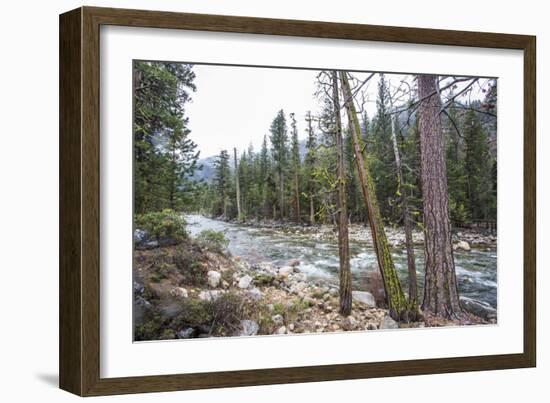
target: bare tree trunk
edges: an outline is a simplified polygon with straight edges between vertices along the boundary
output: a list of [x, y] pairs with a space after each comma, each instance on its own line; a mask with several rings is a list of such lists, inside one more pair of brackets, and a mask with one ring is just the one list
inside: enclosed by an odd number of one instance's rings
[[284, 220], [284, 175], [282, 171], [282, 168], [279, 168], [279, 188], [280, 186], [279, 193], [279, 206], [280, 212], [279, 210], [281, 220]]
[[313, 196], [314, 195], [310, 194], [310, 223], [313, 224], [315, 223], [315, 218], [314, 203]]
[[408, 320], [409, 313], [406, 299], [401, 286], [392, 258], [375, 192], [374, 183], [370, 174], [368, 163], [364, 158], [362, 152], [363, 145], [360, 135], [360, 126], [355, 107], [353, 101], [353, 97], [347, 76], [345, 72], [340, 72], [342, 82], [343, 94], [348, 117], [350, 130], [352, 137], [354, 153], [363, 196], [367, 208], [370, 227], [375, 251], [377, 256], [378, 264], [384, 285], [390, 316], [397, 320]]
[[[315, 222], [315, 216], [314, 197], [314, 193], [313, 189], [312, 178], [310, 177], [308, 178], [309, 184], [308, 183], [309, 191], [309, 198], [310, 220], [310, 224], [314, 224]], [[309, 136], [312, 136], [311, 113], [312, 112], [308, 111], [307, 116], [308, 130]], [[312, 152], [309, 149], [308, 152]]]
[[425, 278], [424, 297], [422, 307], [424, 312], [450, 319], [459, 317], [462, 313], [457, 286], [451, 236], [451, 230], [448, 207], [448, 193], [446, 171], [446, 163], [444, 155], [444, 144], [440, 114], [442, 106], [437, 86], [437, 76], [431, 75], [417, 75], [419, 98], [423, 100], [420, 105], [420, 135], [421, 157], [421, 175], [423, 196], [425, 251]]
[[352, 305], [351, 272], [350, 265], [348, 224], [346, 186], [346, 178], [344, 160], [344, 151], [342, 135], [342, 129], [338, 85], [338, 77], [336, 71], [332, 71], [332, 79], [333, 99], [335, 118], [335, 138], [337, 161], [337, 209], [338, 231], [338, 238], [340, 265], [340, 289], [339, 293], [340, 299], [340, 313], [347, 316], [351, 313]]
[[235, 177], [236, 193], [237, 215], [237, 220], [240, 221], [242, 220], [241, 203], [240, 196], [239, 175], [238, 168], [237, 155], [237, 151], [235, 147], [234, 150], [234, 161]]
[[[396, 124], [397, 116], [392, 118], [392, 131], [391, 131], [394, 155], [397, 169], [398, 190], [401, 200], [402, 214], [405, 236], [405, 242], [407, 254], [407, 262], [409, 281], [409, 305], [414, 317], [409, 317], [410, 320], [416, 320], [418, 316], [418, 302], [417, 279], [414, 248], [412, 234], [412, 224], [409, 210], [407, 190], [404, 181], [403, 171], [397, 139], [397, 133]], [[393, 110], [393, 101], [390, 95], [390, 105]]]

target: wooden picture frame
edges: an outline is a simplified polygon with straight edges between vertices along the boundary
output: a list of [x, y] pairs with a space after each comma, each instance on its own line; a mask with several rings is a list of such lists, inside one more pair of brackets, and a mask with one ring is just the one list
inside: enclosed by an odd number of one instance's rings
[[[536, 85], [536, 43], [535, 36], [364, 25], [164, 12], [82, 7], [60, 15], [60, 307], [60, 388], [78, 395], [85, 396], [289, 383], [470, 371], [533, 367], [536, 363], [536, 157], [535, 137]], [[524, 303], [523, 354], [513, 354], [301, 367], [116, 378], [100, 378], [100, 289], [99, 266], [100, 224], [99, 120], [100, 28], [106, 25], [294, 36], [508, 49], [518, 49], [524, 52], [524, 263]]]

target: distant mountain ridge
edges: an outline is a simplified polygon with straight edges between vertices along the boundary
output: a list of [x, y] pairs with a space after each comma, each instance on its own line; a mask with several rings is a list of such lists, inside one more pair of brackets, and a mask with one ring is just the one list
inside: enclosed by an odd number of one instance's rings
[[[191, 178], [197, 181], [203, 181], [210, 184], [213, 180], [215, 175], [215, 167], [214, 165], [218, 155], [212, 155], [212, 156], [201, 158], [197, 161], [197, 166], [200, 167], [202, 166], [202, 169], [197, 169]], [[303, 162], [306, 154], [306, 139], [299, 141], [299, 148], [301, 161]], [[230, 156], [230, 169], [233, 170], [233, 154], [231, 151]]]

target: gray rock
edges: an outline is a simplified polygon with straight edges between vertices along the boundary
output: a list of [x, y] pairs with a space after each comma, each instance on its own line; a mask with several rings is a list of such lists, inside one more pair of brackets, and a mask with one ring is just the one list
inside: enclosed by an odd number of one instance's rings
[[248, 289], [247, 294], [252, 300], [257, 301], [261, 300], [263, 297], [263, 293], [257, 288], [253, 288], [249, 290]]
[[208, 283], [210, 287], [215, 288], [220, 284], [221, 278], [221, 273], [211, 270], [212, 271], [208, 271], [207, 275], [208, 279]]
[[376, 307], [376, 302], [374, 297], [370, 292], [364, 291], [352, 291], [352, 299], [356, 301], [364, 304], [372, 308]]
[[466, 297], [460, 297], [460, 301], [463, 308], [469, 312], [483, 319], [488, 320], [493, 320], [497, 318], [497, 310], [487, 303]]
[[187, 298], [188, 296], [188, 291], [184, 288], [180, 287], [176, 287], [170, 291], [170, 294], [175, 297]]
[[290, 291], [295, 294], [298, 294], [302, 292], [307, 286], [308, 285], [304, 282], [296, 282], [298, 283], [293, 283], [290, 288]]
[[387, 314], [382, 320], [379, 327], [381, 329], [398, 329], [399, 327], [398, 323], [389, 316]]
[[188, 339], [192, 337], [194, 333], [194, 329], [190, 327], [189, 328], [183, 329], [177, 332], [176, 335], [179, 339]]
[[134, 242], [136, 245], [140, 245], [145, 243], [150, 237], [149, 233], [147, 231], [139, 229], [135, 229], [134, 232], [133, 236]]
[[144, 288], [143, 284], [140, 283], [136, 281], [134, 281], [133, 284], [133, 289], [135, 294], [138, 295], [142, 295], [144, 292]]
[[273, 275], [277, 274], [277, 270], [273, 264], [269, 262], [262, 262], [257, 265], [257, 266], [259, 270]]
[[213, 301], [220, 297], [224, 292], [223, 290], [204, 290], [199, 293], [199, 299], [206, 301]]
[[294, 270], [294, 268], [290, 266], [284, 266], [286, 267], [282, 267], [278, 270], [278, 274], [283, 277], [288, 277]]
[[242, 328], [242, 332], [241, 330], [240, 336], [252, 336], [257, 334], [259, 330], [259, 326], [257, 322], [252, 320], [242, 320], [240, 321]]
[[284, 320], [282, 315], [278, 314], [277, 314], [273, 316], [272, 315], [272, 320], [274, 324], [279, 325], [283, 324]]
[[295, 267], [300, 265], [300, 260], [296, 259], [294, 259], [290, 260], [287, 264], [288, 266]]
[[276, 331], [276, 334], [285, 334], [286, 332], [286, 327], [284, 326], [279, 327]]
[[343, 329], [348, 331], [353, 330], [357, 327], [357, 321], [353, 316], [349, 316], [345, 318], [342, 323], [342, 327]]
[[245, 275], [239, 279], [238, 286], [239, 288], [244, 289], [248, 288], [252, 280], [252, 277], [248, 275]]

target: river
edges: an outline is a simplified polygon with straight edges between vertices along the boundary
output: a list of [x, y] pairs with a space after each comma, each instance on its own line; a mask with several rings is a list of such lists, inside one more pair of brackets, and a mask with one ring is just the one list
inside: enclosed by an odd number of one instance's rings
[[[232, 223], [207, 218], [201, 215], [186, 215], [189, 233], [194, 237], [203, 230], [213, 230], [223, 232], [229, 241], [228, 249], [233, 254], [252, 264], [268, 261], [280, 266], [287, 264], [288, 260], [297, 259], [301, 262], [299, 268], [309, 279], [316, 280], [320, 279], [336, 284], [339, 264], [337, 243], [313, 238], [310, 234], [263, 227], [252, 226]], [[458, 251], [454, 253], [457, 277], [460, 295], [487, 303], [493, 307], [497, 308], [497, 257], [496, 248], [485, 248], [468, 251]], [[366, 290], [367, 272], [377, 270], [376, 256], [371, 245], [366, 242], [350, 241], [351, 265], [354, 290]], [[404, 247], [398, 247], [393, 250], [394, 261], [404, 288], [407, 289], [407, 270], [406, 253]], [[415, 250], [418, 275], [419, 287], [423, 286], [424, 253], [422, 247]]]

